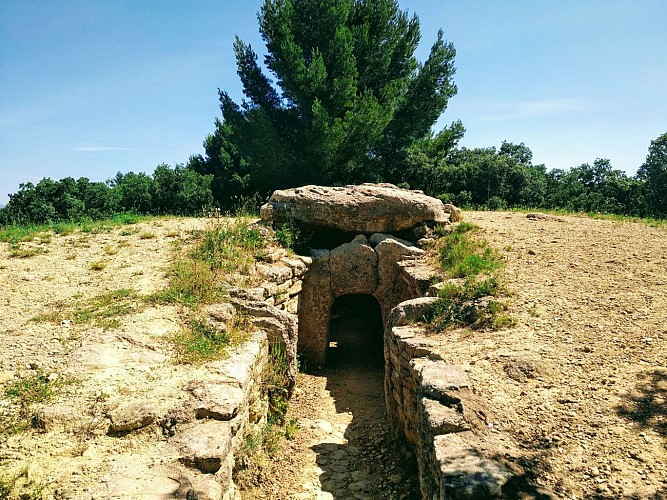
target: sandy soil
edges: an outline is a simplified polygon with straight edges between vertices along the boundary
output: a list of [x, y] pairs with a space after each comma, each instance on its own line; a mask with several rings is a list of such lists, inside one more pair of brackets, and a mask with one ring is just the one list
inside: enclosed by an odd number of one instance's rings
[[[180, 328], [179, 310], [173, 306], [147, 306], [139, 301], [128, 301], [129, 314], [118, 316], [119, 324], [106, 329], [89, 322], [80, 324], [75, 321], [75, 311], [90, 306], [95, 297], [121, 289], [131, 289], [141, 295], [157, 292], [167, 286], [166, 273], [172, 258], [172, 242], [188, 240], [194, 229], [204, 228], [208, 222], [202, 219], [172, 219], [154, 221], [119, 228], [101, 234], [77, 233], [65, 236], [52, 236], [50, 241], [33, 241], [22, 246], [42, 249], [38, 255], [27, 258], [10, 257], [10, 246], [0, 243], [0, 422], [0, 481], [21, 485], [14, 491], [40, 498], [104, 498], [115, 480], [136, 481], [141, 472], [140, 456], [159, 458], [164, 441], [153, 425], [151, 431], [138, 432], [121, 439], [107, 435], [108, 422], [105, 415], [119, 405], [148, 400], [157, 414], [174, 407], [183, 396], [180, 386], [186, 373], [191, 377], [196, 368], [174, 364], [171, 343], [164, 338]], [[12, 435], [6, 428], [18, 417], [17, 399], [6, 396], [5, 389], [23, 379], [31, 379], [37, 376], [47, 377], [51, 386], [59, 387], [59, 393], [48, 404], [31, 406], [28, 410], [33, 425], [45, 427], [48, 432], [38, 428]], [[50, 409], [42, 422], [36, 422], [34, 418], [45, 405]], [[95, 271], [93, 263], [102, 263], [104, 268]], [[52, 317], [46, 320], [36, 321], [39, 316]]]

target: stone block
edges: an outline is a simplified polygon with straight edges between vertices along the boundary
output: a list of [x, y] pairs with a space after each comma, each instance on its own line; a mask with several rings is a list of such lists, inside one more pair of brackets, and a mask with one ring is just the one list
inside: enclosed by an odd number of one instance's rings
[[430, 429], [429, 434], [434, 435], [446, 434], [462, 432], [470, 430], [470, 427], [465, 420], [462, 412], [456, 407], [452, 407], [446, 406], [437, 401], [427, 398], [420, 398], [420, 402], [426, 417], [426, 421]]
[[269, 281], [277, 283], [282, 283], [292, 278], [293, 276], [293, 272], [291, 268], [285, 265], [273, 264], [256, 264], [256, 272]]
[[282, 262], [291, 268], [295, 277], [300, 277], [306, 272], [307, 268], [306, 264], [302, 258], [293, 258], [283, 257], [280, 262]]
[[118, 434], [132, 431], [146, 426], [154, 422], [156, 417], [154, 409], [150, 404], [142, 402], [135, 402], [116, 407], [108, 411], [107, 415], [111, 422], [109, 429], [109, 434]]
[[228, 421], [235, 417], [244, 403], [246, 398], [245, 391], [235, 384], [210, 381], [192, 381], [186, 386], [186, 390], [192, 393], [196, 400], [195, 405], [195, 412], [196, 418], [201, 419], [206, 418], [210, 419]]
[[435, 458], [440, 476], [436, 480], [440, 485], [440, 493], [439, 498], [448, 498], [464, 500], [482, 499], [499, 497], [502, 492], [502, 488], [512, 476], [512, 472], [505, 466], [497, 462], [486, 458], [473, 446], [469, 442], [469, 433], [461, 433], [435, 436], [434, 440]]
[[418, 379], [421, 393], [446, 404], [454, 404], [460, 402], [461, 391], [469, 390], [471, 386], [468, 374], [459, 367], [455, 365], [448, 364], [443, 361], [432, 361], [425, 358], [416, 358], [411, 361], [411, 366], [414, 371], [419, 374]]
[[178, 447], [181, 454], [179, 461], [188, 467], [196, 469], [204, 473], [212, 474], [217, 472], [226, 461], [231, 449], [231, 427], [229, 423], [215, 420], [199, 421], [188, 428], [184, 429], [173, 438], [173, 444]]
[[352, 242], [341, 245], [332, 250], [330, 254], [331, 287], [334, 297], [352, 293], [367, 294], [373, 294], [377, 288], [378, 280], [378, 256], [368, 242], [365, 236], [359, 234]]

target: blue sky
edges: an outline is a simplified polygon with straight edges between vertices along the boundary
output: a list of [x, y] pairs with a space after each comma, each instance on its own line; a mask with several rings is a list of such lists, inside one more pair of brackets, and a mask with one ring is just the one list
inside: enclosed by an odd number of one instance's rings
[[[40, 178], [85, 177], [95, 181], [108, 179], [120, 171], [151, 172], [159, 163], [185, 163], [191, 154], [203, 152], [201, 144], [219, 113], [216, 88], [227, 89], [237, 100], [242, 96], [231, 48], [236, 33], [263, 55], [264, 50], [257, 28], [256, 16], [261, 0], [44, 0], [40, 1], [0, 0], [0, 205], [24, 182], [37, 182]], [[417, 55], [423, 61], [440, 27], [457, 49], [455, 81], [459, 90], [439, 123], [461, 119], [467, 131], [461, 145], [469, 147], [499, 146], [503, 140], [525, 143], [534, 152], [534, 163], [544, 163], [549, 168], [568, 168], [600, 158], [610, 158], [613, 167], [633, 174], [645, 160], [649, 143], [667, 130], [667, 3], [663, 0], [533, 0], [491, 1], [400, 0], [401, 7], [419, 15], [423, 38]]]

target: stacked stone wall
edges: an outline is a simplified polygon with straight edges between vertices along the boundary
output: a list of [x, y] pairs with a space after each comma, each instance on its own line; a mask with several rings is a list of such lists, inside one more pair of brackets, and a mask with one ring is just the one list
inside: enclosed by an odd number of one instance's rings
[[420, 486], [423, 498], [436, 499], [454, 498], [461, 499], [492, 498], [502, 495], [502, 489], [512, 475], [511, 470], [493, 458], [497, 452], [486, 438], [485, 425], [470, 408], [478, 405], [467, 373], [457, 366], [448, 364], [432, 349], [434, 341], [418, 323], [430, 311], [435, 298], [426, 297], [403, 302], [392, 310], [385, 329], [385, 395], [389, 420], [393, 431], [412, 445], [418, 461]]

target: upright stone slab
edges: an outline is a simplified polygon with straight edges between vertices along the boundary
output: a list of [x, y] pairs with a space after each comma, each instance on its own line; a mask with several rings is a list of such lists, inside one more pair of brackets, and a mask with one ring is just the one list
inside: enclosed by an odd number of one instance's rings
[[314, 250], [311, 256], [312, 262], [303, 280], [302, 290], [300, 294], [298, 312], [299, 333], [298, 338], [298, 351], [306, 356], [311, 361], [320, 365], [324, 364], [327, 344], [327, 340], [331, 308], [334, 300], [331, 285], [330, 251], [326, 250]]
[[331, 286], [334, 298], [348, 294], [373, 294], [377, 288], [378, 280], [378, 256], [369, 244], [365, 236], [359, 234], [352, 242], [341, 245], [332, 250], [330, 254]]

